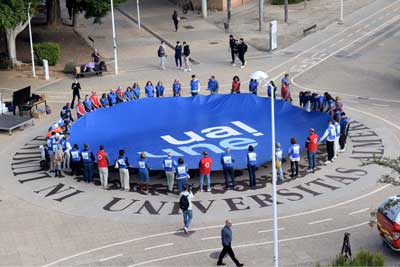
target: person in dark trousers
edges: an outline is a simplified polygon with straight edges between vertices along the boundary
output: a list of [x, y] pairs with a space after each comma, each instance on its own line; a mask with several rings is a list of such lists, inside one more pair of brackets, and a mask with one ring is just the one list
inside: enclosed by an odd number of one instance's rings
[[224, 154], [221, 155], [221, 164], [223, 168], [223, 170], [225, 181], [225, 189], [227, 189], [227, 191], [230, 187], [230, 182], [232, 183], [232, 187], [230, 188], [234, 189], [236, 186], [233, 166], [234, 160], [230, 152], [230, 148], [228, 147], [227, 147]]
[[191, 70], [190, 65], [191, 67], [190, 59], [190, 55], [191, 53], [189, 44], [188, 44], [185, 42], [183, 42], [183, 52], [185, 68], [184, 71], [187, 72], [185, 71], [191, 72]]
[[238, 48], [238, 53], [239, 59], [241, 62], [242, 63], [241, 68], [245, 68], [244, 67], [246, 64], [247, 63], [245, 59], [245, 54], [247, 51], [248, 47], [246, 43], [245, 43], [243, 38], [240, 38], [240, 40]]
[[232, 36], [234, 35], [230, 35], [229, 38], [229, 45], [231, 53], [231, 57], [232, 61], [231, 62], [232, 66], [236, 66], [235, 61], [235, 57], [238, 51], [238, 44], [237, 40]]
[[75, 98], [77, 98], [79, 102], [80, 98], [81, 100], [80, 93], [81, 87], [79, 81], [78, 83], [77, 79], [74, 79], [73, 83], [72, 84], [71, 88], [73, 92], [73, 94], [71, 104], [71, 109], [75, 108], [74, 107]]
[[176, 33], [178, 30], [178, 26], [180, 19], [176, 10], [174, 10], [172, 17], [172, 18], [175, 28]]
[[178, 41], [176, 42], [175, 51], [175, 59], [176, 67], [178, 68], [182, 68], [182, 54], [183, 48], [181, 44], [180, 45], [180, 41]]
[[308, 161], [308, 171], [310, 171], [315, 172], [316, 164], [316, 153], [318, 149], [318, 136], [313, 128], [310, 128], [309, 131], [309, 135], [306, 142], [307, 155]]
[[234, 263], [239, 267], [244, 266], [244, 264], [240, 263], [238, 259], [236, 258], [231, 246], [232, 238], [232, 229], [231, 231], [232, 223], [229, 219], [225, 221], [225, 225], [221, 231], [221, 239], [223, 248], [221, 252], [220, 253], [217, 264], [219, 266], [225, 265], [225, 263], [223, 263], [223, 258], [224, 258], [226, 254], [228, 254]]
[[254, 187], [256, 187], [256, 173], [255, 175], [256, 170], [257, 156], [256, 152], [254, 151], [254, 147], [251, 145], [250, 144], [248, 148], [247, 159], [247, 166], [249, 174], [249, 186], [253, 188]]
[[334, 158], [334, 143], [336, 136], [336, 129], [331, 119], [327, 122], [329, 123], [328, 127], [325, 131], [323, 135], [319, 141], [319, 145], [320, 144], [326, 139], [326, 145], [328, 157], [326, 162], [325, 163], [326, 165], [333, 162]]
[[340, 133], [339, 142], [340, 148], [339, 152], [344, 152], [347, 138], [349, 130], [349, 120], [345, 112], [343, 112], [341, 113], [340, 126]]
[[84, 144], [84, 149], [81, 151], [80, 155], [82, 159], [84, 170], [84, 178], [85, 182], [89, 183], [92, 181], [93, 177], [93, 163], [95, 160], [94, 153], [89, 150], [89, 146], [88, 144]]

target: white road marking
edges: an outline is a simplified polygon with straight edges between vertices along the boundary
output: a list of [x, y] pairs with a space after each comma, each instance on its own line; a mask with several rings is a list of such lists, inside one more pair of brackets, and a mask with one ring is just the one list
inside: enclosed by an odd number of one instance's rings
[[333, 47], [336, 46], [336, 43], [332, 43], [329, 47]]
[[358, 101], [348, 100], [344, 100], [344, 99], [341, 101], [345, 102], [356, 103], [360, 103]]
[[123, 256], [123, 254], [120, 254], [112, 256], [106, 258], [100, 259], [99, 262], [103, 262], [109, 260], [122, 256]]
[[334, 219], [330, 218], [327, 218], [327, 219], [316, 221], [310, 222], [307, 224], [312, 225], [317, 224], [325, 222], [331, 221]]
[[166, 243], [168, 244], [163, 244], [155, 246], [144, 248], [144, 250], [149, 250], [162, 247], [171, 246], [175, 243]]
[[384, 122], [385, 122], [390, 125], [399, 130], [400, 130], [400, 126], [379, 116], [372, 114], [368, 112], [362, 111], [361, 110], [348, 107], [345, 108], [351, 110], [362, 113], [375, 118]]
[[347, 37], [349, 38], [353, 36], [355, 34], [353, 33], [349, 34]]
[[348, 215], [353, 215], [361, 213], [365, 211], [369, 210], [369, 208], [365, 208], [363, 209], [349, 213]]
[[377, 104], [373, 103], [372, 105], [382, 107], [389, 107], [390, 105], [381, 104]]
[[[110, 244], [88, 250], [80, 252], [70, 256], [68, 256], [45, 265], [42, 267], [46, 267], [54, 265], [64, 261], [84, 255], [101, 250], [116, 246], [143, 240], [158, 237], [160, 237], [183, 232], [183, 229], [178, 231], [173, 231], [167, 232], [131, 239]], [[385, 185], [375, 190], [365, 194], [352, 199], [329, 206], [305, 212], [284, 216], [278, 218], [279, 220], [296, 217], [304, 215], [308, 215], [333, 208], [349, 204], [350, 203], [367, 197], [383, 190], [392, 185], [390, 184], [385, 184]], [[258, 220], [241, 222], [235, 223], [235, 226], [259, 223], [263, 223], [267, 222], [272, 221], [272, 217], [271, 218]], [[191, 230], [197, 231], [202, 230], [213, 229], [223, 227], [223, 225], [213, 225], [204, 227], [194, 228]], [[399, 130], [400, 130], [400, 126], [397, 126]], [[352, 108], [346, 107], [348, 109]]]
[[375, 20], [371, 21], [371, 24], [378, 22], [376, 21], [378, 20]]
[[341, 39], [337, 42], [342, 42], [346, 39], [342, 38], [344, 39]]
[[358, 33], [363, 29], [359, 28], [361, 29], [356, 30], [355, 34], [356, 33]]
[[[143, 265], [151, 263], [158, 262], [170, 259], [186, 256], [217, 251], [222, 250], [219, 246], [218, 248], [214, 248], [195, 251], [178, 254], [159, 258], [141, 262], [128, 266], [126, 267], [131, 267]], [[323, 232], [313, 234], [294, 237], [290, 238], [282, 239], [278, 241], [280, 243], [297, 240], [320, 236], [344, 231], [366, 225], [370, 222], [365, 222], [347, 227], [345, 227]], [[267, 241], [265, 242], [253, 243], [233, 246], [234, 249], [242, 248], [259, 246], [268, 245], [273, 243], [273, 241]]]
[[215, 239], [219, 239], [222, 237], [220, 236], [213, 236], [215, 237], [210, 237], [202, 238], [200, 239], [204, 241], [205, 240]]
[[[274, 229], [270, 229], [266, 230], [261, 230], [257, 232], [259, 233], [263, 233], [272, 232], [273, 230]], [[277, 230], [279, 231], [284, 230], [286, 229], [284, 228], [278, 228]]]

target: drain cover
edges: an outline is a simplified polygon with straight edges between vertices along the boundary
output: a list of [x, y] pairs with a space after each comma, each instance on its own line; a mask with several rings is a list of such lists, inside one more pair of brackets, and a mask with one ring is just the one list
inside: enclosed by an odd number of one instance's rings
[[194, 29], [194, 27], [190, 25], [182, 26], [186, 29]]
[[217, 44], [219, 43], [215, 41], [213, 42], [208, 43], [214, 45]]

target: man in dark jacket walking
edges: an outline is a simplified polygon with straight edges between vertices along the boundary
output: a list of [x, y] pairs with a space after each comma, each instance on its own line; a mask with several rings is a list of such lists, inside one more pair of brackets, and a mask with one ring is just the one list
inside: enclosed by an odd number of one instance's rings
[[223, 229], [221, 231], [221, 239], [223, 247], [223, 248], [219, 256], [219, 258], [217, 264], [218, 266], [225, 265], [225, 263], [223, 263], [223, 259], [227, 253], [230, 257], [231, 257], [232, 261], [239, 267], [243, 266], [245, 264], [240, 263], [236, 258], [231, 246], [232, 238], [232, 231], [231, 229], [232, 223], [229, 219], [225, 221], [225, 225]]
[[180, 45], [180, 41], [178, 41], [176, 42], [175, 51], [175, 59], [176, 67], [178, 68], [182, 68], [182, 50], [183, 48], [181, 44]]
[[192, 72], [191, 71], [190, 64], [191, 66], [190, 59], [190, 52], [191, 54], [190, 49], [189, 44], [188, 44], [185, 42], [183, 42], [183, 52], [185, 68], [184, 71]]
[[230, 35], [229, 38], [229, 44], [231, 53], [231, 57], [232, 61], [231, 62], [232, 66], [236, 66], [235, 61], [235, 55], [237, 54], [238, 50], [238, 44], [237, 40], [232, 36], [234, 35]]
[[244, 68], [245, 64], [246, 66], [245, 54], [247, 51], [248, 47], [246, 43], [245, 43], [243, 38], [240, 38], [240, 40], [238, 48], [238, 55], [240, 60], [242, 64], [241, 68]]

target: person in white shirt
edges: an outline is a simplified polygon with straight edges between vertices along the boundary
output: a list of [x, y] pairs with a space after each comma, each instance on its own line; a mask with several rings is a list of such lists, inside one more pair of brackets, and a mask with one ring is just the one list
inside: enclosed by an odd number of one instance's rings
[[183, 213], [184, 228], [183, 229], [185, 233], [186, 234], [187, 234], [193, 217], [192, 208], [192, 200], [194, 196], [191, 190], [191, 186], [189, 185], [185, 185], [184, 187], [184, 191], [183, 191], [179, 194], [180, 199], [179, 203]]
[[333, 162], [334, 158], [334, 144], [336, 136], [336, 129], [331, 120], [329, 120], [328, 123], [329, 123], [328, 127], [325, 131], [323, 135], [319, 141], [319, 145], [320, 144], [326, 139], [326, 144], [328, 156], [328, 158], [325, 164], [329, 164], [329, 163]]

